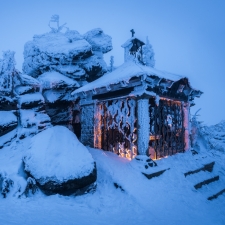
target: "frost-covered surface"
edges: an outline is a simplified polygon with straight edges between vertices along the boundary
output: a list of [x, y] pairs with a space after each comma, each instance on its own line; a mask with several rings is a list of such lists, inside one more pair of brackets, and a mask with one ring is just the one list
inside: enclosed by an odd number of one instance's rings
[[41, 123], [43, 123], [50, 122], [50, 118], [47, 114], [39, 112], [35, 112], [34, 110], [26, 109], [22, 110], [20, 110], [20, 123], [23, 128], [28, 128], [33, 126], [37, 126]]
[[33, 87], [31, 86], [18, 86], [15, 88], [15, 92], [19, 95], [26, 94], [33, 90]]
[[71, 79], [57, 72], [53, 71], [54, 72], [49, 72], [43, 73], [40, 77], [39, 75], [38, 79], [42, 85], [42, 89], [62, 88], [73, 88], [81, 86], [77, 83], [77, 81]]
[[43, 96], [44, 96], [46, 102], [49, 103], [54, 103], [58, 101], [65, 101], [70, 102], [68, 101], [73, 101], [74, 99], [68, 91], [60, 89], [61, 90], [47, 90], [43, 92]]
[[15, 69], [15, 65], [16, 63], [14, 57], [15, 52], [9, 51], [5, 51], [7, 52], [3, 52], [3, 59], [0, 59], [0, 91], [6, 92], [10, 92], [11, 91], [13, 86], [12, 81], [12, 75]]
[[20, 106], [25, 105], [32, 103], [37, 103], [38, 105], [40, 104], [44, 104], [44, 99], [42, 95], [43, 94], [36, 92], [38, 93], [29, 94], [21, 95], [18, 101], [18, 102]]
[[[205, 200], [209, 195], [224, 187], [224, 179], [225, 173], [224, 166], [225, 154], [216, 150], [208, 151], [204, 148], [199, 154], [194, 156], [189, 152], [183, 154], [179, 154], [157, 161], [158, 166], [149, 169], [155, 172], [160, 169], [171, 168], [160, 176], [149, 180], [144, 176], [135, 161], [129, 161], [114, 154], [96, 149], [88, 149], [97, 164], [98, 175], [96, 192], [81, 196], [63, 196], [59, 195], [45, 196], [40, 191], [31, 197], [25, 198], [25, 196], [19, 199], [16, 197], [25, 190], [26, 182], [21, 165], [21, 159], [30, 144], [30, 137], [24, 140], [15, 142], [10, 146], [1, 149], [0, 154], [0, 171], [6, 173], [8, 178], [12, 179], [14, 183], [9, 192], [6, 198], [0, 197], [0, 210], [1, 224], [5, 224], [9, 225], [26, 223], [28, 225], [37, 224], [44, 224], [53, 225], [58, 224], [73, 225], [75, 220], [77, 224], [83, 225], [96, 224], [100, 225], [111, 224], [121, 225], [125, 224], [134, 225], [138, 224], [177, 225], [197, 225], [201, 224], [208, 225], [223, 225], [225, 221], [225, 217], [224, 213], [225, 209], [225, 193], [212, 201]], [[212, 161], [216, 161], [215, 167], [212, 173], [204, 172], [194, 175], [185, 177], [184, 172], [201, 167], [203, 164]], [[194, 189], [193, 185], [203, 179], [215, 175], [220, 175], [220, 181], [212, 183], [198, 190]], [[115, 188], [114, 183], [121, 187]], [[17, 191], [20, 186], [20, 192]], [[58, 140], [58, 144], [62, 139]]]
[[37, 77], [45, 72], [52, 71], [57, 71], [68, 77], [79, 80], [79, 79], [84, 80], [89, 76], [92, 81], [97, 76], [103, 75], [108, 70], [103, 58], [103, 54], [106, 53], [112, 49], [111, 37], [107, 35], [99, 28], [87, 32], [83, 35], [80, 35], [76, 30], [68, 30], [64, 33], [60, 32], [52, 32], [41, 35], [35, 35], [32, 41], [26, 42], [24, 49], [24, 58], [23, 71], [28, 74], [34, 77]]
[[150, 127], [149, 116], [149, 100], [147, 99], [141, 99], [137, 101], [137, 107], [138, 111], [137, 115], [138, 127], [137, 131], [138, 133], [138, 151], [140, 155], [146, 155], [146, 151], [148, 150], [149, 146]]
[[208, 148], [213, 149], [214, 149], [218, 150], [222, 152], [225, 152], [225, 120], [224, 120], [219, 123], [215, 125], [207, 127], [208, 126], [202, 126], [204, 127], [200, 128], [200, 133], [199, 135], [203, 137], [205, 140], [208, 147]]
[[15, 129], [11, 131], [4, 135], [0, 137], [0, 148], [1, 148], [5, 145], [10, 145], [10, 143], [17, 135], [17, 129]]
[[154, 55], [155, 55], [151, 44], [149, 42], [148, 37], [146, 37], [146, 42], [144, 46], [143, 47], [143, 61], [146, 66], [154, 67], [155, 66], [155, 62]]
[[94, 161], [92, 157], [85, 146], [81, 143], [78, 140], [74, 133], [73, 133], [68, 129], [62, 126], [54, 126], [56, 127], [49, 128], [33, 137], [28, 151], [26, 152], [24, 160], [25, 164], [25, 170], [31, 173], [34, 178], [38, 179], [41, 184], [43, 184], [49, 180], [47, 179], [53, 180], [57, 182], [64, 182], [70, 179], [79, 178], [86, 176], [90, 174], [94, 168]]
[[11, 111], [0, 111], [0, 126], [6, 126], [10, 124], [17, 124], [17, 118], [13, 112]]
[[151, 67], [145, 66], [133, 61], [128, 61], [113, 71], [113, 72], [106, 74], [98, 79], [74, 91], [73, 94], [84, 91], [93, 90], [93, 89], [102, 87], [107, 86], [111, 84], [116, 84], [122, 81], [128, 82], [132, 77], [138, 77], [142, 75], [155, 75], [161, 78], [170, 79], [168, 80], [176, 81], [182, 78], [182, 76], [177, 75], [157, 70]]
[[40, 86], [40, 84], [37, 79], [34, 78], [28, 75], [24, 74], [20, 74], [20, 80], [22, 85], [36, 86]]
[[92, 50], [95, 51], [99, 51], [105, 53], [106, 53], [112, 50], [112, 38], [108, 35], [104, 34], [102, 29], [101, 28], [97, 28], [92, 30], [84, 34], [84, 38], [92, 45]]

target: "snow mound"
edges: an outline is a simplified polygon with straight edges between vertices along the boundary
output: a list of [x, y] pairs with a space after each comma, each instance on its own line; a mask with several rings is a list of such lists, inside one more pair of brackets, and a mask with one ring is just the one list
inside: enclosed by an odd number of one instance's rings
[[23, 159], [25, 164], [25, 171], [29, 172], [41, 185], [43, 185], [50, 180], [58, 183], [62, 183], [68, 180], [85, 177], [89, 175], [93, 170], [95, 166], [94, 160], [91, 155], [83, 144], [79, 142], [75, 134], [65, 127], [61, 126], [54, 126], [56, 127], [49, 128], [33, 137], [31, 143], [29, 150], [26, 155]]

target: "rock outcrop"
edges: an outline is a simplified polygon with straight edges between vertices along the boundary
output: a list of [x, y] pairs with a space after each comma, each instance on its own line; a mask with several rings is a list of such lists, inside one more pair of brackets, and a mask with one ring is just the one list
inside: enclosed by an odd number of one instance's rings
[[86, 80], [93, 80], [104, 74], [108, 69], [102, 55], [112, 50], [112, 44], [111, 37], [107, 35], [99, 28], [90, 31], [83, 35], [80, 35], [76, 30], [69, 30], [65, 33], [57, 32], [52, 32], [41, 35], [35, 35], [32, 41], [26, 42], [24, 49], [24, 59], [23, 70], [25, 73], [34, 77], [38, 77], [45, 72], [52, 71], [57, 71], [68, 77], [81, 81]]

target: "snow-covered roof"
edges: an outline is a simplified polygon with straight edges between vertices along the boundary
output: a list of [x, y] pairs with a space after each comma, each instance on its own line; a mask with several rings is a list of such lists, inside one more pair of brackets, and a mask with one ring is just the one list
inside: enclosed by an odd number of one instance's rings
[[181, 76], [165, 72], [155, 69], [154, 68], [142, 65], [140, 63], [133, 61], [128, 61], [123, 64], [111, 73], [108, 73], [96, 80], [83, 86], [83, 87], [79, 88], [73, 92], [72, 91], [72, 95], [73, 95], [80, 92], [84, 92], [107, 86], [111, 84], [116, 84], [122, 81], [128, 82], [132, 77], [138, 77], [142, 75], [148, 75], [146, 76], [154, 75], [156, 76], [174, 81], [181, 80], [179, 79], [184, 78]]

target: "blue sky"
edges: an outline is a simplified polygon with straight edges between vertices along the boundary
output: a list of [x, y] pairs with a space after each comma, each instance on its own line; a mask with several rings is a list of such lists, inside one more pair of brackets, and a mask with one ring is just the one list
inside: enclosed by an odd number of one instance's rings
[[156, 63], [155, 68], [189, 77], [191, 83], [194, 88], [202, 90], [204, 93], [201, 98], [196, 100], [196, 106], [192, 108], [192, 114], [200, 108], [200, 120], [209, 125], [217, 123], [225, 118], [225, 102], [224, 98], [225, 92], [225, 73], [224, 69], [225, 63], [225, 1], [221, 0], [151, 0], [68, 0], [61, 1], [54, 0], [0, 0], [0, 51], [4, 51], [9, 49], [16, 52], [17, 69], [21, 70], [23, 59], [23, 49], [25, 42], [32, 40], [33, 34], [41, 34], [50, 31], [48, 25], [51, 15], [56, 14], [60, 15], [60, 24], [67, 23], [68, 28], [77, 30], [82, 34], [91, 29], [99, 27], [103, 29], [104, 32], [112, 37], [114, 49], [104, 57], [108, 64], [110, 56], [113, 55], [116, 66], [123, 64], [123, 50], [120, 46], [131, 36], [130, 29], [135, 29], [135, 35], [144, 41], [147, 35], [154, 49]]

